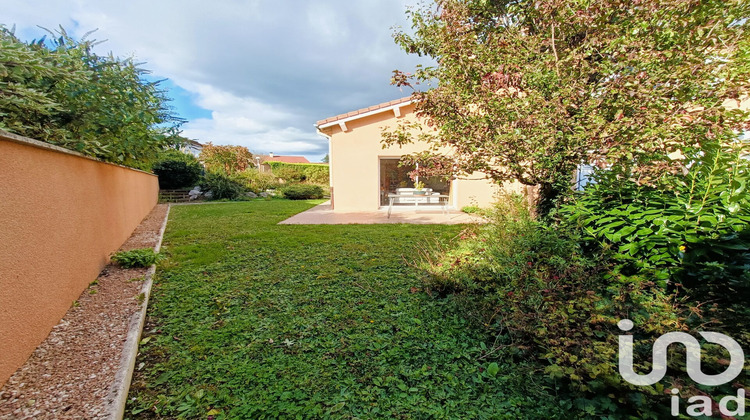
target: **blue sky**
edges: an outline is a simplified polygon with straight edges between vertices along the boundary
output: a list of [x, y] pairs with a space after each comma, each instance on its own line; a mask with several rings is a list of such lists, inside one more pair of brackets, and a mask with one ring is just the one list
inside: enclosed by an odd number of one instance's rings
[[155, 79], [157, 80], [161, 80], [160, 86], [169, 92], [169, 95], [172, 100], [171, 104], [174, 108], [176, 114], [189, 121], [201, 118], [211, 118], [211, 111], [203, 108], [197, 105], [198, 95], [182, 88], [169, 79]]
[[223, 0], [217, 3], [198, 0], [123, 1], [105, 0], [0, 0], [3, 16], [0, 23], [16, 27], [16, 34], [28, 40], [45, 35], [40, 26], [53, 29], [61, 25], [76, 38], [91, 30], [98, 29], [92, 38], [107, 41], [98, 47], [101, 53], [111, 52], [120, 57], [133, 57], [157, 79], [169, 79], [162, 84], [168, 90], [177, 113], [187, 120], [182, 135], [203, 142], [244, 145], [257, 154], [272, 152], [278, 155], [303, 155], [317, 162], [327, 153], [326, 139], [316, 134], [313, 123], [324, 118], [411, 94], [389, 85], [393, 69], [411, 71], [417, 63], [427, 64], [426, 60], [405, 54], [392, 40], [393, 26], [409, 27], [404, 11], [417, 0], [317, 0], [313, 2], [298, 0]]

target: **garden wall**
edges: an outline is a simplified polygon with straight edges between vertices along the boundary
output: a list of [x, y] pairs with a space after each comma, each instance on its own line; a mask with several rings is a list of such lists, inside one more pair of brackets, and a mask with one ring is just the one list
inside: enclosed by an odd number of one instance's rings
[[20, 367], [63, 316], [72, 304], [107, 263], [109, 255], [118, 249], [155, 205], [158, 197], [158, 179], [152, 174], [98, 161], [55, 146], [0, 131], [0, 387]]

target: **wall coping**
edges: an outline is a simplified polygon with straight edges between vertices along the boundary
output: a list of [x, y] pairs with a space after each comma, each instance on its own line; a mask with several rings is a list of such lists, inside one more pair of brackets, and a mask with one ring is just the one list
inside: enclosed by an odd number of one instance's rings
[[11, 133], [4, 130], [0, 129], [0, 140], [3, 140], [28, 146], [65, 154], [85, 159], [104, 164], [118, 167], [157, 177], [158, 176], [150, 172], [106, 161], [96, 158], [68, 149], [49, 143], [44, 142], [30, 138]]

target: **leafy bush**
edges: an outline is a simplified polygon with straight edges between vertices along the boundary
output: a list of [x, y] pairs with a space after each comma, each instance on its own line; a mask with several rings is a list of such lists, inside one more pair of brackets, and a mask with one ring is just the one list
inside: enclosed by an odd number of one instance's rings
[[567, 223], [581, 230], [586, 246], [612, 251], [613, 258], [620, 263], [619, 269], [626, 274], [640, 274], [656, 279], [663, 287], [681, 284], [696, 296], [709, 297], [726, 301], [726, 296], [736, 300], [738, 292], [747, 300], [750, 296], [750, 219], [750, 194], [746, 193], [750, 180], [750, 162], [742, 157], [741, 143], [727, 146], [704, 146], [701, 153], [684, 157], [687, 174], [666, 175], [659, 186], [653, 187], [635, 184], [622, 170], [599, 171], [596, 175], [596, 183], [591, 185], [571, 204], [562, 207], [559, 215]]
[[202, 167], [198, 161], [194, 156], [174, 150], [167, 153], [157, 162], [152, 166], [152, 170], [159, 178], [159, 186], [163, 189], [175, 189], [194, 186], [199, 181], [203, 171]]
[[214, 145], [210, 142], [203, 145], [200, 155], [200, 159], [204, 164], [207, 170], [213, 172], [220, 172], [229, 175], [236, 174], [252, 167], [253, 155], [246, 147], [233, 145]]
[[314, 199], [323, 197], [323, 190], [320, 186], [316, 185], [304, 184], [293, 184], [282, 188], [281, 191], [284, 197], [290, 199], [294, 200], [309, 199]]
[[303, 170], [305, 175], [305, 179], [307, 182], [319, 184], [327, 184], [330, 182], [329, 167], [328, 165], [314, 164], [310, 164], [305, 166]]
[[210, 172], [205, 175], [200, 187], [204, 191], [211, 191], [211, 200], [223, 200], [221, 199], [234, 200], [240, 198], [247, 190], [245, 186], [240, 182], [221, 173]]
[[127, 251], [116, 252], [111, 258], [112, 261], [125, 268], [148, 267], [156, 263], [164, 257], [157, 253], [151, 248], [144, 248]]
[[276, 176], [270, 173], [259, 172], [257, 169], [248, 169], [233, 176], [232, 178], [240, 182], [249, 190], [258, 193], [271, 189], [279, 188], [279, 184]]
[[50, 32], [50, 39], [43, 38], [29, 43], [22, 42], [10, 31], [0, 25], [0, 93], [0, 128], [109, 161], [148, 170], [159, 152], [179, 142], [177, 133], [181, 120], [173, 115], [168, 104], [169, 100], [159, 83], [146, 80], [142, 77], [148, 73], [131, 59], [120, 59], [111, 55], [99, 56], [93, 52], [96, 40], [73, 40], [62, 28], [56, 33]]
[[273, 174], [277, 177], [289, 183], [298, 183], [303, 182], [305, 178], [304, 174], [299, 168], [284, 166], [273, 169]]
[[322, 164], [305, 164], [278, 162], [268, 161], [267, 163], [271, 168], [274, 175], [288, 182], [296, 183], [301, 182], [306, 182], [318, 184], [329, 184], [329, 166]]
[[[560, 405], [590, 416], [633, 415], [639, 418], [659, 418], [665, 405], [658, 402], [664, 387], [662, 383], [649, 387], [636, 387], [624, 381], [617, 371], [617, 321], [629, 317], [639, 328], [639, 342], [646, 342], [683, 324], [682, 311], [665, 291], [641, 276], [629, 276], [610, 272], [614, 265], [604, 254], [585, 254], [573, 234], [557, 227], [547, 226], [531, 218], [522, 197], [514, 197], [498, 206], [493, 215], [494, 220], [483, 227], [465, 231], [458, 245], [436, 257], [426, 258], [423, 267], [430, 275], [427, 285], [441, 296], [449, 294], [463, 302], [467, 317], [479, 320], [496, 338], [488, 353], [504, 363], [511, 363], [506, 359], [525, 360], [531, 357], [545, 374], [546, 385], [559, 390]], [[650, 360], [650, 347], [636, 348], [637, 360]]]

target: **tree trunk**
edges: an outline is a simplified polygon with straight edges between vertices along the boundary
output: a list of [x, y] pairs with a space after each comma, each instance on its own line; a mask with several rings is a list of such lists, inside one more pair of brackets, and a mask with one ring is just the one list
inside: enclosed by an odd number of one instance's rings
[[543, 183], [538, 185], [536, 189], [535, 212], [536, 218], [545, 219], [553, 209], [554, 209], [558, 199], [563, 195], [564, 191], [561, 190], [559, 186], [554, 183]]

